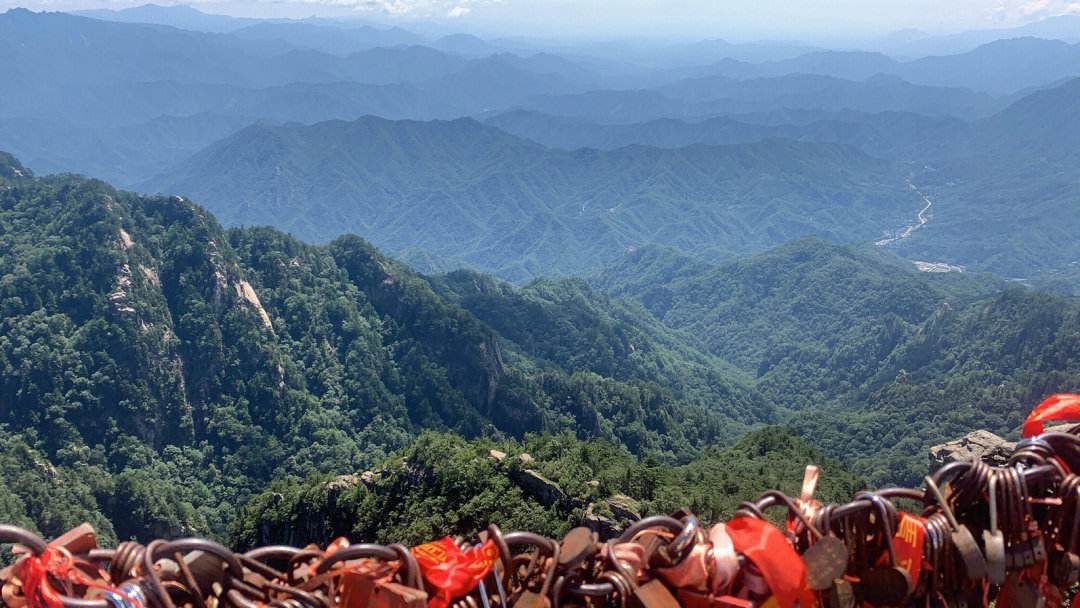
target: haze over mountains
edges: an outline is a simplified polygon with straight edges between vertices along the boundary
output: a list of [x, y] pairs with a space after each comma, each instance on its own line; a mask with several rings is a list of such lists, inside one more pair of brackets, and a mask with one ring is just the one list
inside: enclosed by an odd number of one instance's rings
[[12, 10], [0, 16], [0, 76], [7, 84], [0, 113], [0, 145], [42, 172], [75, 171], [148, 192], [184, 193], [205, 204], [229, 224], [271, 224], [318, 243], [353, 231], [426, 270], [469, 266], [513, 281], [588, 273], [638, 247], [658, 243], [713, 262], [755, 252], [804, 236], [819, 235], [835, 242], [880, 241], [910, 259], [1034, 280], [1067, 272], [1075, 259], [1074, 168], [1062, 157], [1072, 154], [1080, 49], [1064, 16], [1015, 30], [973, 32], [948, 40], [910, 34], [909, 42], [953, 48], [940, 54], [882, 53], [877, 48], [832, 50], [788, 43], [730, 44], [715, 40], [630, 53], [620, 60], [596, 45], [554, 49], [546, 44], [418, 33], [361, 21], [244, 19], [209, 15], [189, 7], [148, 5], [120, 11], [86, 11], [79, 15]]
[[[828, 464], [825, 498], [865, 484], [912, 484], [924, 475], [926, 447], [981, 427], [1007, 435], [1045, 394], [1080, 391], [1080, 41], [1072, 16], [1017, 27], [940, 36], [909, 32], [840, 49], [795, 42], [531, 40], [345, 19], [249, 19], [206, 14], [188, 6], [148, 6], [73, 14], [12, 10], [0, 15], [0, 331], [0, 487], [0, 518], [54, 534], [90, 519], [110, 538], [210, 534], [237, 544], [322, 541], [338, 534], [411, 541], [473, 531], [479, 520], [556, 534], [617, 500], [651, 514], [686, 504], [717, 519], [765, 484], [795, 489], [807, 459]], [[573, 508], [543, 502], [489, 456], [496, 448], [533, 465], [574, 497]], [[348, 481], [371, 467], [371, 484]]]

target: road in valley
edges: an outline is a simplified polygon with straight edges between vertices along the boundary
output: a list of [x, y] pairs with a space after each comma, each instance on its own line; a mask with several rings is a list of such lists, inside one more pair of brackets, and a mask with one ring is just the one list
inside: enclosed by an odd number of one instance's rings
[[917, 222], [908, 226], [896, 236], [880, 240], [876, 242], [876, 246], [884, 246], [910, 237], [913, 233], [930, 222], [929, 212], [933, 206], [933, 201], [927, 196], [916, 186], [910, 181], [908, 181], [909, 187], [917, 193], [923, 200], [926, 204], [918, 213], [916, 218]]

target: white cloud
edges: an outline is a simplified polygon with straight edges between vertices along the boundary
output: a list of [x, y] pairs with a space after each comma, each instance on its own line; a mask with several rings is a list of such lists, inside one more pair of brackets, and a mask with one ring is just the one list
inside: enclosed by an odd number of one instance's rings
[[995, 12], [995, 16], [998, 20], [1015, 23], [1027, 22], [1054, 16], [1080, 14], [1080, 0], [1002, 0], [998, 5]]
[[377, 13], [398, 16], [429, 17], [445, 16], [453, 18], [464, 17], [480, 6], [499, 4], [503, 0], [287, 0], [315, 4], [319, 4], [342, 7], [350, 7], [362, 12]]

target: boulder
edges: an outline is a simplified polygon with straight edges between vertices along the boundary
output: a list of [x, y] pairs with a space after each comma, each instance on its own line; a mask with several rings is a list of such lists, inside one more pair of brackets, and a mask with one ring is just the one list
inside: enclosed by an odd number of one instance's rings
[[511, 473], [513, 479], [523, 490], [526, 494], [532, 497], [543, 506], [550, 507], [555, 505], [564, 506], [571, 500], [558, 484], [548, 479], [538, 472], [530, 469], [526, 469]]
[[641, 518], [641, 505], [639, 501], [623, 494], [616, 494], [605, 500], [614, 516], [622, 522], [632, 522]]
[[951, 462], [962, 461], [980, 460], [992, 466], [1000, 466], [1005, 465], [1016, 444], [985, 430], [976, 430], [959, 439], [943, 444], [932, 447], [929, 455], [931, 471]]

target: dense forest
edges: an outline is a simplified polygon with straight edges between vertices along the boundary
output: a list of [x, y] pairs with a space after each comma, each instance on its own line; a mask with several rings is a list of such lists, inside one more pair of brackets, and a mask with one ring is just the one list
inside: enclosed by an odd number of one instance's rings
[[[107, 515], [120, 537], [206, 532], [224, 536], [238, 504], [273, 480], [352, 471], [376, 465], [430, 428], [494, 440], [521, 438], [529, 432], [570, 432], [582, 439], [604, 439], [634, 455], [671, 464], [690, 461], [707, 446], [732, 440], [748, 427], [776, 421], [774, 412], [728, 365], [684, 345], [641, 310], [627, 305], [617, 318], [606, 311], [605, 299], [581, 284], [567, 286], [566, 298], [577, 298], [578, 306], [562, 306], [557, 294], [516, 294], [485, 309], [449, 277], [431, 281], [384, 257], [357, 237], [343, 237], [324, 247], [311, 247], [271, 229], [222, 230], [213, 217], [184, 198], [142, 197], [114, 190], [102, 182], [71, 176], [38, 178], [8, 155], [0, 172], [0, 304], [0, 421], [12, 439], [5, 452], [4, 481], [17, 474], [36, 490], [17, 491], [8, 519], [24, 521], [55, 487], [15, 465], [29, 462], [72, 479], [79, 509], [37, 522], [51, 535], [91, 512]], [[520, 328], [540, 307], [557, 334]], [[466, 300], [491, 320], [490, 324], [461, 304]]]
[[233, 525], [233, 538], [241, 547], [313, 539], [325, 542], [339, 535], [386, 541], [421, 542], [446, 533], [466, 534], [493, 521], [505, 529], [526, 529], [557, 536], [583, 520], [602, 528], [606, 524], [623, 524], [643, 515], [671, 513], [687, 507], [708, 522], [728, 518], [742, 500], [776, 487], [793, 494], [799, 491], [806, 462], [818, 463], [823, 473], [816, 495], [831, 502], [845, 499], [866, 485], [846, 468], [785, 429], [775, 427], [750, 433], [731, 445], [710, 447], [685, 465], [671, 466], [651, 457], [640, 459], [604, 439], [583, 441], [568, 434], [527, 436], [521, 441], [464, 440], [452, 435], [426, 433], [386, 466], [351, 478], [313, 478], [301, 483], [278, 483], [249, 503]]
[[870, 246], [839, 246], [809, 238], [733, 263], [713, 267], [656, 247], [637, 252], [593, 279], [593, 284], [615, 295], [636, 299], [667, 326], [699, 336], [707, 350], [749, 373], [760, 396], [779, 408], [781, 419], [788, 420], [827, 452], [842, 455], [873, 483], [916, 483], [926, 471], [926, 448], [943, 439], [954, 438], [978, 427], [1004, 434], [1014, 433], [1030, 408], [1050, 393], [1080, 390], [1080, 301], [1031, 291], [989, 276], [960, 273], [920, 273], [911, 265]]
[[[718, 267], [658, 247], [636, 250], [592, 279], [538, 280], [520, 288], [471, 271], [421, 276], [353, 235], [316, 247], [269, 228], [222, 229], [212, 215], [183, 197], [141, 197], [77, 175], [39, 177], [6, 154], [0, 162], [0, 485], [15, 490], [0, 499], [0, 518], [54, 535], [83, 520], [94, 522], [106, 539], [207, 534], [239, 544], [320, 539], [347, 533], [357, 538], [417, 540], [448, 531], [465, 531], [487, 520], [554, 533], [588, 518], [605, 521], [688, 506], [711, 518], [729, 513], [734, 504], [771, 485], [794, 489], [809, 461], [825, 465], [826, 495], [846, 495], [863, 483], [911, 483], [926, 470], [926, 447], [976, 428], [1012, 432], [1028, 408], [1049, 392], [1080, 389], [1080, 306], [1073, 300], [1016, 287], [984, 275], [918, 273], [903, 261], [870, 246], [839, 246], [812, 238]], [[521, 479], [535, 475], [558, 489], [555, 500]]]

